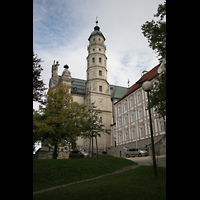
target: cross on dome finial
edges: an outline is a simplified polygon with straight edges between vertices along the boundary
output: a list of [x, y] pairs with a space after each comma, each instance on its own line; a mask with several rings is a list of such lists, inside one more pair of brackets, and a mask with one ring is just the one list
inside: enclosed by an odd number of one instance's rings
[[96, 18], [96, 27], [98, 24], [98, 19], [97, 21], [98, 17], [97, 15]]

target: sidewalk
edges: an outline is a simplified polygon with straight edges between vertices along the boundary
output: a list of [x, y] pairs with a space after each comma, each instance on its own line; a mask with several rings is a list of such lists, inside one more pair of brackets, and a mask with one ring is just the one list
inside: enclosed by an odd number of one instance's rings
[[93, 178], [80, 181], [76, 181], [76, 182], [66, 184], [53, 187], [42, 190], [37, 191], [33, 192], [33, 195], [42, 193], [43, 192], [54, 190], [58, 188], [62, 188], [65, 187], [79, 183], [81, 183], [97, 179], [108, 176], [117, 174], [122, 173], [129, 170], [134, 169], [140, 166], [141, 165], [129, 165], [131, 166], [127, 166], [121, 169], [118, 169], [116, 170], [112, 173], [104, 174], [97, 177], [95, 177]]
[[[127, 159], [135, 162], [139, 164], [140, 165], [153, 165], [153, 161], [151, 156], [148, 156], [144, 157], [135, 157], [125, 158]], [[161, 167], [166, 167], [166, 155], [162, 155], [158, 156], [158, 166]]]

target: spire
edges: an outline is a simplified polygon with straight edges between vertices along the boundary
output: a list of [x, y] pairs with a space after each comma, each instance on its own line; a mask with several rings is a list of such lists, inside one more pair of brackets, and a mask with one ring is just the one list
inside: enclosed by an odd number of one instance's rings
[[96, 35], [97, 34], [103, 36], [104, 42], [106, 40], [104, 36], [100, 30], [100, 27], [98, 25], [98, 16], [96, 16], [96, 27], [95, 25], [94, 30], [89, 37], [88, 40], [90, 40], [90, 38], [92, 35]]
[[97, 21], [98, 17], [97, 15], [96, 18], [96, 26], [98, 26], [98, 19]]
[[97, 21], [98, 17], [97, 15], [96, 17], [96, 26], [94, 27], [94, 31], [99, 31], [100, 29], [100, 27], [98, 25], [98, 19]]
[[129, 87], [129, 83], [130, 83], [128, 78], [128, 82], [126, 83], [128, 83], [128, 87]]

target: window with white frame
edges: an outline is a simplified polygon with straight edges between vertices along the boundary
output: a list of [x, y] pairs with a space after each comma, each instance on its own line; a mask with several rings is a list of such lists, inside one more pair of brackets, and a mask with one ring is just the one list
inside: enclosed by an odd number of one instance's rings
[[121, 127], [121, 119], [118, 120], [119, 124], [119, 127]]
[[135, 114], [133, 112], [131, 115], [131, 122], [134, 122], [135, 120]]
[[139, 94], [137, 95], [138, 103], [142, 102], [141, 101], [141, 94]]
[[133, 105], [133, 98], [131, 98], [130, 101], [130, 107], [134, 106]]
[[160, 130], [163, 131], [165, 130], [164, 121], [160, 121]]
[[125, 136], [125, 141], [128, 141], [129, 137], [128, 139], [128, 133], [126, 131]]
[[118, 112], [120, 115], [121, 111], [121, 106], [119, 106], [118, 108]]
[[136, 129], [132, 130], [132, 139], [135, 139], [136, 137], [136, 130], [134, 130]]
[[128, 124], [128, 120], [127, 115], [124, 119], [125, 125], [127, 125]]
[[139, 119], [142, 119], [143, 115], [142, 114], [142, 110], [139, 110]]
[[127, 109], [127, 103], [124, 103], [124, 111], [128, 110]]
[[144, 135], [144, 127], [140, 127], [140, 136], [143, 137]]
[[114, 127], [113, 132], [113, 136], [115, 140], [116, 138], [116, 129]]
[[122, 142], [122, 134], [120, 134], [119, 137], [119, 142]]
[[117, 115], [117, 107], [115, 107], [115, 115]]

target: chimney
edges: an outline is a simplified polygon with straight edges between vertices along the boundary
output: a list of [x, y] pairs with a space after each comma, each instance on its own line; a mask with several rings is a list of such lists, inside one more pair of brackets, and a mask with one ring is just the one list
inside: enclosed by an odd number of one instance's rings
[[141, 76], [145, 75], [148, 71], [145, 70], [143, 71]]

